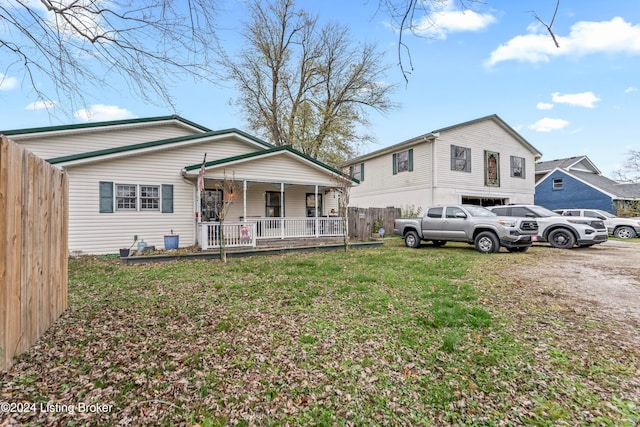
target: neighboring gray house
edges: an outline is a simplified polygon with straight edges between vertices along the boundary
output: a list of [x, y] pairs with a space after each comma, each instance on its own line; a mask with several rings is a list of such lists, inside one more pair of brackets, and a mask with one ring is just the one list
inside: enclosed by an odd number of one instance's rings
[[535, 203], [551, 209], [578, 208], [600, 209], [616, 214], [618, 209], [626, 207], [632, 202], [640, 200], [640, 184], [626, 183], [620, 183], [602, 175], [601, 172], [587, 156], [578, 156], [536, 163], [536, 180]]
[[534, 163], [542, 154], [497, 115], [491, 115], [429, 132], [408, 140], [353, 159], [342, 165], [343, 171], [361, 182], [351, 190], [350, 206], [359, 207], [427, 207], [435, 204], [452, 203], [469, 203], [488, 206], [511, 203], [534, 203]]
[[[342, 175], [340, 171], [288, 147], [277, 147], [236, 129], [214, 131], [177, 116], [159, 117], [14, 130], [0, 131], [12, 140], [69, 174], [69, 251], [79, 254], [115, 253], [131, 244], [135, 234], [150, 245], [163, 248], [165, 235], [178, 234], [180, 246], [203, 245], [214, 246], [221, 202], [233, 199], [224, 224], [233, 225], [240, 235], [238, 244], [253, 244], [271, 239], [313, 239], [343, 235], [342, 219], [336, 216], [339, 200], [336, 193], [356, 183]], [[237, 184], [237, 191], [225, 192], [219, 185], [226, 179], [233, 179]], [[206, 153], [206, 164], [201, 167]]]

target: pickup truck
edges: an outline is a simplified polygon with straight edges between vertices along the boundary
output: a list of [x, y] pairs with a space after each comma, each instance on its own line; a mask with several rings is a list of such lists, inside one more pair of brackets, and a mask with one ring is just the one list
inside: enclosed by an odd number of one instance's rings
[[538, 225], [534, 219], [524, 218], [501, 217], [481, 206], [469, 205], [445, 205], [429, 207], [422, 218], [404, 219], [394, 219], [394, 234], [403, 236], [406, 247], [416, 248], [420, 247], [422, 241], [431, 241], [436, 246], [442, 246], [448, 241], [464, 242], [475, 245], [476, 249], [482, 253], [497, 253], [502, 246], [511, 252], [525, 252], [536, 238], [538, 231]]

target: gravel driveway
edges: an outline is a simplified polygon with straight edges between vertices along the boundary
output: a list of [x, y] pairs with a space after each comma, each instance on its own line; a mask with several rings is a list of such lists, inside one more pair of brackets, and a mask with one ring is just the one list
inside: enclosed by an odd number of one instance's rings
[[637, 241], [610, 241], [587, 248], [579, 248], [568, 250], [548, 249], [552, 256], [537, 257], [536, 262], [519, 272], [519, 277], [526, 276], [528, 282], [543, 288], [553, 299], [571, 307], [577, 313], [587, 314], [592, 318], [610, 323], [620, 338], [630, 342], [640, 344], [640, 245]]

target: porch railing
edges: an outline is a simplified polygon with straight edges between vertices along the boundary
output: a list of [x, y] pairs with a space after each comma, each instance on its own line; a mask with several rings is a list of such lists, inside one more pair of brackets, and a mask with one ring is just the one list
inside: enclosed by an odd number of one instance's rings
[[344, 236], [344, 229], [343, 218], [337, 217], [323, 217], [313, 218], [308, 217], [296, 218], [287, 217], [289, 218], [262, 218], [247, 220], [247, 222], [255, 223], [257, 239], [276, 239], [320, 237]]
[[[255, 247], [257, 239], [281, 239], [323, 237], [339, 237], [344, 235], [345, 229], [343, 218], [339, 217], [313, 217], [289, 218], [252, 218], [242, 222], [225, 222], [223, 232], [226, 247], [240, 247], [244, 246]], [[202, 222], [200, 226], [200, 240], [202, 249], [220, 247], [220, 222]]]
[[247, 222], [225, 222], [223, 226], [218, 222], [204, 222], [200, 224], [200, 241], [201, 249], [217, 248], [221, 246], [222, 238], [224, 238], [225, 247], [256, 247], [256, 241], [255, 224]]

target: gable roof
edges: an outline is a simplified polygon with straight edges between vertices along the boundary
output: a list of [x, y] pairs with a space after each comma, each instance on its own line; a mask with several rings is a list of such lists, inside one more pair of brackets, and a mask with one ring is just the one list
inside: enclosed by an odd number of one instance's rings
[[[341, 171], [326, 164], [295, 149], [289, 146], [278, 146], [267, 149], [221, 159], [210, 161], [205, 163], [205, 169], [212, 167], [224, 165], [228, 165], [252, 159], [266, 158], [273, 155], [280, 153], [290, 154], [300, 158], [304, 161], [333, 174], [340, 176], [343, 179], [351, 181], [355, 183], [359, 183], [359, 180], [346, 175]], [[202, 166], [201, 162], [197, 164], [191, 165], [184, 167], [184, 172], [198, 171]]]
[[212, 130], [205, 127], [185, 119], [177, 115], [171, 115], [169, 116], [163, 116], [110, 121], [81, 123], [77, 124], [31, 128], [0, 131], [0, 133], [9, 136], [27, 136], [36, 134], [40, 135], [48, 133], [61, 133], [87, 131], [105, 128], [121, 127], [146, 125], [154, 123], [167, 122], [171, 121], [187, 127], [192, 128], [200, 132], [208, 132]]
[[567, 158], [537, 162], [535, 166], [536, 174], [542, 174], [547, 173], [557, 168], [568, 170], [585, 171], [590, 171], [595, 174], [601, 174], [600, 170], [595, 165], [585, 154], [581, 156], [576, 156]]
[[536, 187], [544, 182], [554, 171], [559, 171], [566, 175], [578, 180], [591, 187], [605, 194], [613, 199], [637, 199], [640, 195], [640, 183], [619, 183], [602, 175], [590, 172], [577, 170], [569, 170], [557, 167], [550, 172], [542, 179], [536, 183]]
[[410, 139], [372, 152], [355, 158], [348, 161], [341, 165], [343, 167], [385, 154], [403, 149], [422, 142], [434, 142], [441, 132], [445, 132], [489, 120], [493, 121], [501, 127], [532, 152], [537, 159], [543, 155], [517, 132], [496, 114], [494, 114], [434, 130], [430, 132]]
[[492, 120], [500, 126], [526, 147], [538, 158], [542, 156], [542, 153], [540, 152], [531, 144], [496, 114], [489, 115], [447, 127], [432, 131], [432, 133], [436, 133], [444, 132], [488, 120]]
[[82, 153], [54, 158], [46, 159], [50, 164], [68, 165], [73, 164], [84, 163], [97, 160], [101, 158], [110, 158], [133, 154], [136, 151], [143, 152], [156, 149], [169, 148], [182, 145], [201, 142], [209, 139], [227, 135], [236, 135], [246, 140], [262, 149], [274, 147], [272, 145], [237, 129], [232, 128], [230, 129], [215, 131], [211, 131], [199, 134], [154, 141], [147, 142]]

